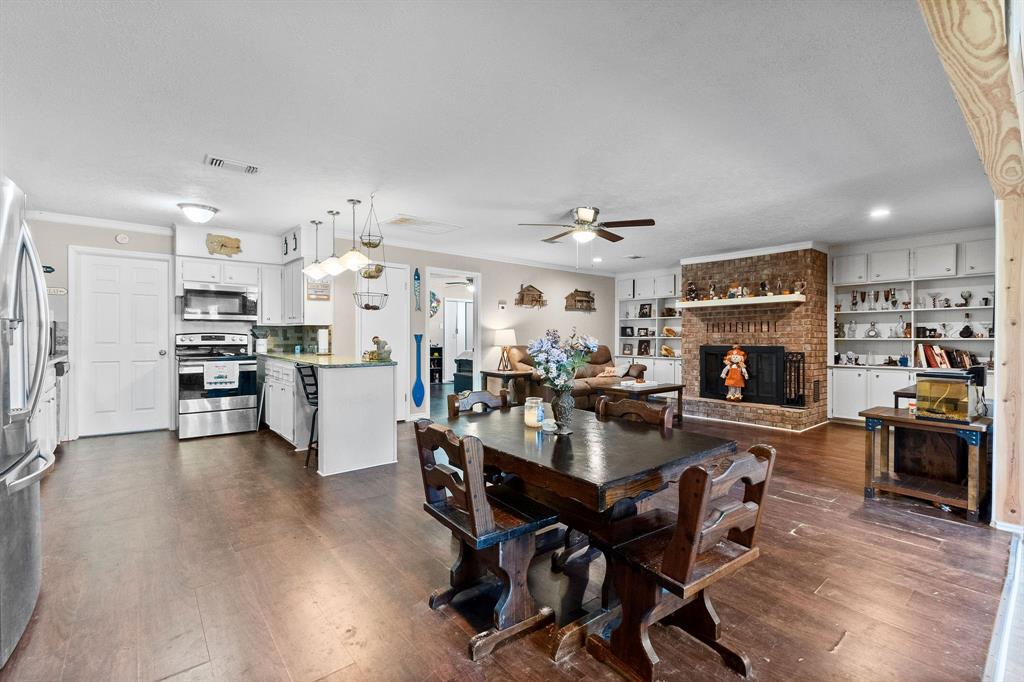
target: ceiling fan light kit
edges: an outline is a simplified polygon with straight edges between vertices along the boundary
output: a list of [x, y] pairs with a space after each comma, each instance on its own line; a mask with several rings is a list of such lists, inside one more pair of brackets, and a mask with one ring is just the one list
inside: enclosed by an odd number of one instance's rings
[[602, 222], [596, 222], [600, 209], [593, 207], [577, 207], [569, 211], [574, 220], [574, 224], [557, 224], [519, 223], [520, 226], [558, 227], [565, 228], [565, 231], [542, 240], [548, 243], [557, 243], [564, 237], [570, 235], [578, 244], [585, 244], [591, 242], [597, 237], [613, 242], [619, 242], [624, 238], [606, 228], [647, 227], [653, 227], [656, 222], [652, 219], [640, 219]]
[[588, 229], [578, 229], [573, 231], [572, 236], [576, 241], [582, 244], [588, 243], [594, 240], [597, 235], [592, 231]]

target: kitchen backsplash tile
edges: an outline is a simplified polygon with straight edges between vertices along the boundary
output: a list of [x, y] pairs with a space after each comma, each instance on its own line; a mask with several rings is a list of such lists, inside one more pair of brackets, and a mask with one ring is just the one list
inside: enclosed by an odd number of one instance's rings
[[[315, 326], [253, 326], [253, 332], [259, 338], [267, 338], [269, 351], [280, 351], [293, 352], [295, 345], [301, 345], [302, 352], [317, 352], [317, 331], [323, 327]], [[328, 328], [330, 338], [331, 328]]]

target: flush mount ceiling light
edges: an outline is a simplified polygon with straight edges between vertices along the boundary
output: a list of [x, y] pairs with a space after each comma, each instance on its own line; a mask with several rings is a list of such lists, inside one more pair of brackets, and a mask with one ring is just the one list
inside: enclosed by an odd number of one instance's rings
[[178, 203], [178, 207], [189, 221], [200, 224], [204, 224], [210, 221], [220, 211], [215, 207], [201, 204], [191, 203]]
[[887, 207], [876, 207], [871, 210], [869, 214], [870, 218], [877, 220], [886, 218], [891, 215], [891, 210]]
[[323, 221], [313, 220], [309, 222], [315, 226], [315, 260], [303, 269], [303, 273], [308, 277], [314, 280], [319, 280], [325, 277], [327, 273], [320, 262], [318, 254], [319, 238], [318, 239], [319, 228]]
[[572, 236], [578, 243], [583, 244], [590, 242], [595, 239], [596, 236], [594, 232], [589, 229], [577, 229], [572, 232]]

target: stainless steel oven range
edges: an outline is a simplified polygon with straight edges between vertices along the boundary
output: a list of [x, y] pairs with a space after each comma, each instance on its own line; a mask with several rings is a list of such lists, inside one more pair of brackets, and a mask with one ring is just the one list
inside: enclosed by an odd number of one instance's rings
[[250, 352], [248, 335], [209, 333], [176, 334], [175, 349], [178, 365], [178, 439], [257, 430], [257, 360]]

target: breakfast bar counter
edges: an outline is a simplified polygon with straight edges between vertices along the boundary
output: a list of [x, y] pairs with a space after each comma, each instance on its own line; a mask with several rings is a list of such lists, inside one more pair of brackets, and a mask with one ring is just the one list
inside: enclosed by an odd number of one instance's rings
[[[349, 356], [271, 352], [263, 356], [270, 359], [314, 367], [317, 375], [317, 407], [316, 424], [318, 449], [317, 470], [321, 477], [396, 462], [397, 450], [395, 379], [397, 362], [368, 362]], [[304, 400], [301, 377], [295, 374], [295, 400]]]

